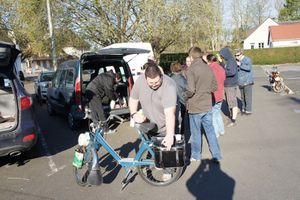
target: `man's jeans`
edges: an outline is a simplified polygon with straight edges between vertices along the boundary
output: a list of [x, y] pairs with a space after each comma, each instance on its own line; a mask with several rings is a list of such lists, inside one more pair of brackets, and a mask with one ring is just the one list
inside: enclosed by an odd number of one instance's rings
[[250, 85], [243, 86], [241, 87], [242, 86], [239, 87], [241, 95], [242, 107], [242, 111], [245, 112], [245, 111], [252, 112], [252, 84]]
[[194, 114], [190, 113], [189, 115], [191, 134], [191, 158], [193, 158], [197, 160], [201, 160], [202, 146], [202, 140], [201, 125], [202, 125], [205, 131], [206, 136], [209, 147], [211, 153], [213, 158], [220, 160], [222, 159], [220, 150], [216, 135], [215, 134], [214, 129], [212, 123], [212, 112], [203, 112], [205, 113]]
[[213, 125], [215, 132], [216, 136], [219, 137], [220, 133], [224, 134], [225, 132], [224, 127], [224, 123], [221, 115], [221, 111], [222, 101], [221, 102], [215, 103], [212, 109], [212, 119]]

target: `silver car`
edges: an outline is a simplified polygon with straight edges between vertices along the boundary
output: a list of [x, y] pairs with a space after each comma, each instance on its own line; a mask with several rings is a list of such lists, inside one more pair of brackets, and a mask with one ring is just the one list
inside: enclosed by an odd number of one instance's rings
[[17, 76], [14, 64], [17, 57], [20, 52], [15, 47], [15, 45], [0, 41], [0, 156], [4, 156], [8, 155], [15, 156], [20, 155], [22, 152], [27, 151], [33, 147], [37, 140], [37, 135], [36, 122], [33, 111], [33, 102], [31, 97], [25, 90], [21, 82]]
[[35, 86], [34, 84], [35, 89], [35, 93], [38, 100], [42, 100], [42, 101], [47, 99], [47, 89], [51, 83], [54, 73], [55, 72], [49, 71], [45, 72], [41, 72], [41, 73], [35, 82]]

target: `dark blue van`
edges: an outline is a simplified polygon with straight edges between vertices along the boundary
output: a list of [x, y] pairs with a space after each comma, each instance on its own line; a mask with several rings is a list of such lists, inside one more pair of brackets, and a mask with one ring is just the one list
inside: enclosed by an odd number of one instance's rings
[[105, 72], [112, 70], [121, 75], [121, 83], [127, 87], [123, 87], [123, 94], [122, 103], [118, 108], [112, 110], [111, 113], [116, 114], [121, 116], [129, 113], [128, 102], [129, 93], [134, 83], [130, 68], [127, 62], [123, 58], [124, 56], [134, 54], [147, 53], [150, 51], [136, 48], [115, 48], [111, 49], [102, 49], [98, 52], [85, 53], [77, 60], [72, 60], [66, 61], [60, 64], [47, 91], [47, 109], [49, 114], [52, 115], [56, 113], [66, 114], [69, 127], [76, 130], [85, 116], [85, 106], [84, 95], [85, 89], [89, 82], [99, 74]]

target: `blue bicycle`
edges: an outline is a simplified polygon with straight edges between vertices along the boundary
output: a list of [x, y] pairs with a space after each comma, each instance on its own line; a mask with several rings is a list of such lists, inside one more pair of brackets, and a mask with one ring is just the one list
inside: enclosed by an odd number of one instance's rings
[[[137, 124], [135, 126], [141, 141], [140, 147], [134, 158], [122, 158], [107, 142], [104, 137], [107, 130], [107, 123], [116, 119], [119, 123], [123, 123], [123, 119], [115, 115], [110, 115], [106, 120], [92, 125], [88, 134], [88, 142], [84, 145], [78, 147], [75, 153], [81, 153], [80, 165], [74, 164], [74, 160], [79, 159], [74, 157], [73, 161], [75, 178], [77, 184], [81, 186], [100, 185], [103, 180], [99, 162], [98, 152], [102, 146], [125, 170], [125, 177], [122, 182], [122, 186], [121, 191], [133, 178], [137, 171], [144, 181], [155, 186], [163, 186], [168, 185], [176, 181], [181, 176], [183, 169], [185, 156], [183, 151], [181, 156], [182, 157], [180, 164], [175, 165], [175, 167], [171, 167], [162, 163], [158, 164], [164, 159], [155, 159], [160, 152], [155, 152], [155, 142], [160, 140], [155, 137], [151, 138], [146, 134], [149, 130], [153, 128], [151, 123]], [[179, 157], [176, 153], [175, 158]]]

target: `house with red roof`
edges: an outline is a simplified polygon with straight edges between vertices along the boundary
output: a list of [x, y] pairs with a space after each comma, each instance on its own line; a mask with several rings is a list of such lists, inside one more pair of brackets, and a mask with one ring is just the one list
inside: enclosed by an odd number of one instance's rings
[[268, 18], [260, 25], [254, 29], [252, 29], [248, 36], [243, 42], [243, 49], [253, 49], [266, 48], [270, 48], [269, 45], [268, 39], [269, 29], [270, 26], [275, 26], [279, 24], [270, 18]]
[[268, 41], [270, 48], [277, 47], [287, 47], [300, 46], [300, 22], [295, 22], [291, 23], [282, 23], [277, 26], [270, 26], [269, 28], [269, 32]]
[[244, 40], [243, 44], [243, 48], [246, 49], [272, 48], [277, 47], [287, 47], [300, 46], [300, 22], [290, 22], [278, 23], [273, 20], [274, 19], [268, 18], [260, 25], [256, 28], [251, 30], [248, 37]]

